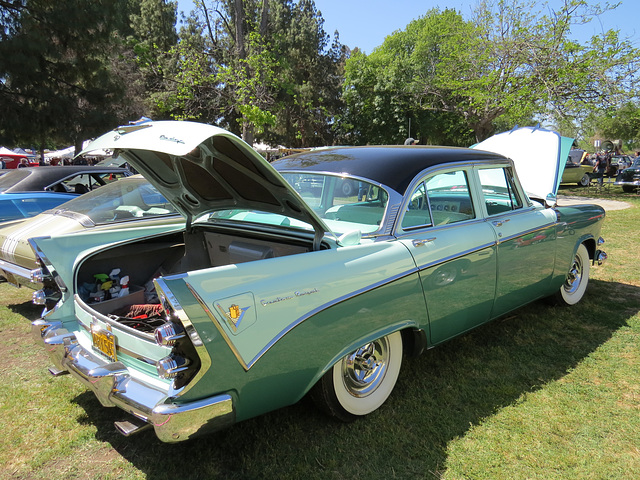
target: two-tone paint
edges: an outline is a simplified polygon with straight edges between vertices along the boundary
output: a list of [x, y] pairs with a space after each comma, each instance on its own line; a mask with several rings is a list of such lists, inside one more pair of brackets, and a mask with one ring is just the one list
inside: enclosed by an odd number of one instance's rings
[[[57, 373], [70, 372], [94, 392], [104, 406], [118, 406], [152, 428], [163, 442], [181, 441], [299, 401], [340, 360], [363, 345], [396, 332], [402, 332], [406, 354], [416, 354], [534, 300], [554, 294], [567, 282], [578, 251], [584, 244], [592, 261], [605, 259], [598, 240], [605, 210], [593, 205], [551, 208], [528, 198], [509, 159], [494, 153], [464, 149], [364, 148], [324, 150], [286, 159], [275, 165], [282, 174], [315, 171], [370, 181], [385, 188], [389, 199], [379, 230], [361, 237], [346, 231], [331, 235], [329, 226], [340, 227], [339, 222], [322, 219], [302, 203], [296, 192], [280, 180], [278, 173], [225, 131], [199, 126], [197, 132], [224, 138], [224, 151], [247, 156], [238, 158], [222, 154], [224, 168], [245, 174], [251, 182], [264, 184], [263, 198], [270, 200], [260, 210], [288, 215], [315, 228], [315, 232], [297, 233], [310, 247], [306, 253], [188, 271], [155, 279], [156, 290], [168, 316], [180, 323], [197, 357], [198, 368], [193, 378], [181, 385], [159, 376], [172, 347], [158, 341], [159, 336], [135, 331], [96, 311], [74, 294], [79, 269], [95, 255], [124, 245], [114, 233], [88, 234], [32, 240], [39, 257], [73, 299], [74, 311], [57, 309], [33, 324], [34, 335], [47, 346]], [[185, 161], [204, 166], [199, 172], [219, 166], [215, 141], [201, 147], [172, 123], [171, 136], [159, 127], [161, 141], [152, 142], [151, 129], [140, 142], [168, 146], [160, 158], [166, 198], [174, 194], [175, 202], [187, 218], [187, 229], [233, 230], [228, 224], [191, 224], [199, 204], [206, 211], [229, 208], [242, 197], [234, 186], [243, 182], [219, 179], [218, 186], [229, 189], [228, 195], [203, 196], [202, 184], [189, 185], [178, 173], [194, 168]], [[435, 175], [464, 170], [475, 214], [471, 219], [455, 223], [402, 228], [413, 189]], [[522, 207], [497, 214], [490, 214], [478, 173], [487, 167], [512, 171], [516, 193], [523, 201]], [[153, 178], [153, 156], [124, 131], [111, 134], [108, 140], [132, 150], [131, 162]], [[109, 359], [94, 350], [91, 340], [92, 328], [111, 330], [117, 341], [117, 360]], [[274, 236], [276, 225], [250, 225], [252, 236]], [[383, 159], [394, 154], [398, 165], [414, 166], [415, 172], [391, 168]], [[125, 434], [141, 429], [132, 423], [119, 424]], [[149, 230], [137, 239], [161, 236], [161, 232]], [[550, 184], [558, 185], [561, 171], [555, 171]], [[282, 228], [277, 235], [284, 238], [295, 234]], [[415, 167], [421, 155], [434, 159]]]

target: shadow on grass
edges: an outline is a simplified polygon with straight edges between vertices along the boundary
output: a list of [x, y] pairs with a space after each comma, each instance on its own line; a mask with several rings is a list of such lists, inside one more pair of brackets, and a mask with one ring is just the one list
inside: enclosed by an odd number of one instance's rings
[[149, 479], [244, 478], [353, 478], [357, 477], [438, 478], [446, 463], [448, 442], [467, 433], [471, 425], [478, 424], [504, 407], [523, 400], [523, 396], [561, 378], [605, 342], [639, 310], [640, 287], [593, 280], [584, 301], [571, 308], [553, 307], [539, 301], [425, 353], [419, 359], [405, 360], [399, 381], [391, 397], [380, 410], [352, 424], [339, 424], [319, 413], [307, 399], [293, 406], [238, 424], [227, 430], [191, 441], [170, 445], [159, 442], [150, 429], [130, 438], [121, 437], [113, 428], [112, 422], [126, 417], [119, 409], [103, 409], [90, 392], [80, 395], [75, 400], [87, 413], [86, 421], [96, 426], [98, 439], [109, 443]]
[[26, 318], [27, 320], [32, 321], [40, 318], [41, 314], [43, 310], [43, 306], [33, 304], [31, 300], [20, 303], [10, 304], [6, 305], [9, 310]]

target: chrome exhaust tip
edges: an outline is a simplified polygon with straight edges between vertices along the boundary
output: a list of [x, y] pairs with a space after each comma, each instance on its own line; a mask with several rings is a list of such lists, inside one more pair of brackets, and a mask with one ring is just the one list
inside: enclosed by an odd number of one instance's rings
[[130, 436], [145, 430], [151, 427], [151, 424], [145, 422], [140, 420], [127, 420], [123, 421], [118, 421], [114, 422], [115, 427], [118, 432], [126, 437]]

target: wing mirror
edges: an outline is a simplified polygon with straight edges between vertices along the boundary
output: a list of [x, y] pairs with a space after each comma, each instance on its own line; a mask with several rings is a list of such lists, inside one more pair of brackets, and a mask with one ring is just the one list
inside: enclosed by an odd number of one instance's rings
[[338, 238], [338, 243], [343, 246], [350, 246], [357, 245], [361, 242], [362, 234], [360, 230], [354, 230], [346, 233], [342, 235]]
[[554, 208], [557, 204], [557, 197], [553, 193], [550, 193], [546, 196], [545, 201], [545, 206], [548, 208]]

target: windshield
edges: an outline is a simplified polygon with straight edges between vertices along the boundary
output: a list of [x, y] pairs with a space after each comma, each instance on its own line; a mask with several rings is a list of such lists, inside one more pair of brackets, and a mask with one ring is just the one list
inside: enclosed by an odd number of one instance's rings
[[[381, 225], [388, 200], [388, 193], [379, 186], [362, 180], [338, 176], [313, 173], [296, 173], [280, 172], [285, 179], [300, 195], [306, 203], [326, 224], [333, 233], [340, 234], [359, 229], [363, 234], [376, 232]], [[243, 209], [235, 209], [216, 212], [206, 216], [207, 220], [223, 219], [309, 230], [313, 231], [313, 226], [299, 220], [276, 214]]]
[[175, 208], [144, 178], [135, 176], [127, 178], [108, 184], [63, 204], [56, 213], [73, 212], [87, 216], [96, 224], [109, 223], [129, 219], [153, 217], [178, 214]]
[[1, 176], [0, 177], [0, 192], [4, 192], [9, 188], [13, 186], [24, 179], [30, 174], [30, 169], [18, 169], [12, 170]]

